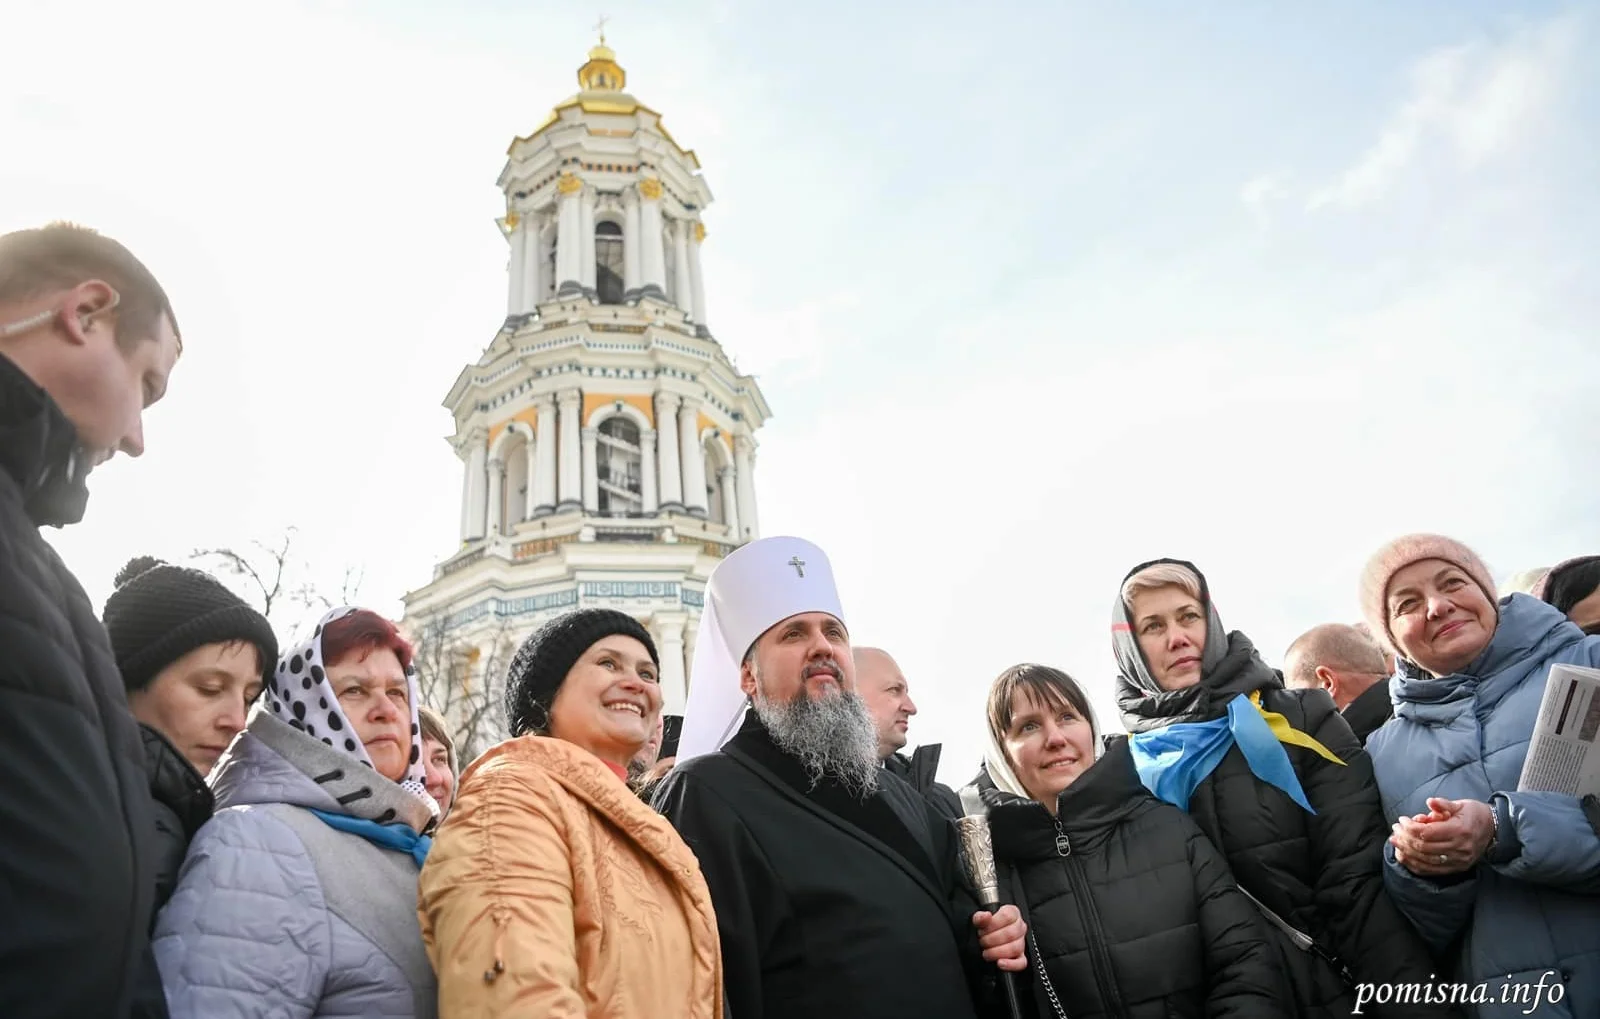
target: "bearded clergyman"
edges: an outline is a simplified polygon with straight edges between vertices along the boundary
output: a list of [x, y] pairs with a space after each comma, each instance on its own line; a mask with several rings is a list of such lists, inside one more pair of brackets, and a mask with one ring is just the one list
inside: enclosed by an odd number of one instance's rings
[[654, 804], [671, 820], [698, 858], [714, 902], [722, 949], [728, 1013], [738, 1019], [878, 1019], [885, 1016], [974, 1019], [992, 1007], [996, 969], [1023, 970], [1026, 928], [1014, 905], [991, 913], [979, 910], [963, 877], [954, 826], [908, 783], [880, 766], [875, 727], [855, 687], [852, 649], [829, 562], [820, 548], [796, 538], [778, 537], [754, 541], [729, 555], [709, 578], [676, 767], [656, 793]]

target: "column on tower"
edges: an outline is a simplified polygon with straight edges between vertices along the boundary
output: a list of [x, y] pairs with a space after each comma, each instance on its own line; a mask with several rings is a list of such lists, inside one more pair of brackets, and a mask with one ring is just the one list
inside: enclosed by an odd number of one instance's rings
[[755, 451], [753, 440], [747, 435], [738, 435], [734, 438], [736, 483], [738, 503], [738, 517], [743, 531], [742, 540], [753, 540], [759, 537], [759, 532], [753, 475]]
[[697, 645], [698, 631], [697, 619], [688, 619], [684, 629], [685, 640], [684, 657], [686, 672], [686, 688], [693, 680], [693, 669]]
[[689, 257], [692, 303], [692, 318], [697, 325], [704, 326], [706, 322], [706, 315], [704, 285], [701, 266], [701, 249], [706, 233], [704, 225], [696, 221], [692, 227], [692, 243], [689, 250]]
[[502, 529], [503, 505], [504, 461], [497, 456], [488, 460], [488, 497], [487, 532], [490, 537], [500, 536]]
[[558, 509], [564, 510], [579, 507], [581, 503], [580, 440], [580, 393], [573, 388], [559, 392], [557, 396], [560, 415], [560, 436], [559, 477], [560, 485]]
[[685, 709], [687, 692], [684, 636], [686, 617], [682, 612], [656, 613], [653, 623], [653, 639], [657, 645], [660, 661], [659, 685], [662, 698], [662, 710], [664, 714], [681, 716]]
[[536, 514], [543, 515], [553, 511], [557, 493], [557, 418], [554, 398], [548, 393], [535, 398], [534, 402], [537, 412], [534, 463], [530, 486], [534, 494]]
[[686, 313], [692, 313], [693, 301], [693, 293], [689, 259], [688, 222], [684, 220], [674, 221], [672, 236], [675, 264], [675, 293], [673, 297], [674, 303]]
[[464, 504], [461, 535], [463, 542], [484, 537], [487, 494], [487, 457], [486, 436], [480, 431], [472, 434], [467, 441], [471, 443], [464, 474]]
[[641, 285], [641, 228], [640, 201], [636, 190], [630, 189], [623, 195], [624, 207], [624, 282], [625, 296], [630, 299], [636, 295]]
[[721, 467], [718, 471], [719, 488], [721, 493], [723, 517], [728, 527], [730, 536], [737, 540], [740, 535], [740, 522], [736, 484], [735, 469], [732, 465]]
[[665, 299], [665, 253], [662, 214], [660, 204], [662, 189], [659, 179], [647, 178], [639, 182], [641, 228], [640, 233], [640, 248], [641, 292]]
[[557, 294], [566, 296], [582, 291], [581, 258], [583, 248], [581, 232], [581, 202], [582, 182], [569, 173], [565, 173], [558, 179], [557, 188], [559, 200], [557, 247]]
[[582, 238], [580, 278], [586, 293], [593, 293], [596, 288], [595, 217], [595, 194], [593, 188], [584, 188], [580, 204], [580, 229]]
[[683, 492], [684, 504], [691, 514], [706, 516], [706, 485], [704, 453], [700, 443], [698, 425], [700, 401], [684, 398], [679, 411], [679, 428], [681, 447]]
[[507, 235], [509, 244], [508, 291], [507, 315], [520, 315], [524, 309], [525, 276], [526, 263], [524, 239], [527, 230], [527, 221], [513, 212], [508, 212], [506, 219], [509, 231]]
[[675, 394], [658, 392], [655, 399], [658, 444], [660, 511], [683, 511], [683, 493], [679, 463], [679, 433], [677, 415], [680, 397]]
[[654, 515], [658, 510], [656, 451], [657, 432], [653, 429], [643, 429], [640, 437], [641, 459], [641, 486], [642, 512]]
[[597, 428], [582, 428], [582, 489], [583, 507], [586, 513], [594, 514], [598, 512], [598, 497]]
[[542, 295], [543, 285], [543, 268], [539, 250], [542, 232], [542, 216], [524, 217], [521, 228], [523, 239], [523, 288], [520, 312], [525, 313], [535, 309]]
[[538, 497], [537, 474], [537, 438], [532, 438], [524, 443], [525, 459], [525, 492], [522, 520], [533, 520], [539, 507]]

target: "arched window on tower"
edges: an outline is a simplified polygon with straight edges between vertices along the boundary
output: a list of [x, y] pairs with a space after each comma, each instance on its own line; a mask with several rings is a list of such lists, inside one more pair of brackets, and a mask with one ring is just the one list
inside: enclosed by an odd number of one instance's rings
[[501, 493], [502, 501], [500, 519], [502, 527], [501, 534], [513, 534], [517, 524], [523, 521], [525, 514], [527, 487], [531, 483], [527, 468], [527, 442], [519, 435], [508, 442], [503, 448], [500, 456], [504, 464], [504, 472]]
[[641, 515], [643, 510], [642, 485], [642, 452], [639, 426], [632, 420], [618, 414], [602, 422], [597, 435], [598, 510], [600, 515], [615, 517]]
[[613, 221], [599, 221], [595, 227], [596, 289], [599, 303], [614, 305], [622, 303], [625, 290], [623, 232], [621, 227]]
[[706, 482], [707, 521], [715, 525], [729, 525], [728, 508], [733, 497], [732, 484], [731, 457], [718, 437], [712, 436], [705, 443], [702, 449]]
[[542, 271], [540, 277], [543, 292], [539, 295], [538, 302], [543, 303], [555, 297], [559, 282], [556, 278], [558, 261], [558, 229], [553, 225], [544, 232], [541, 242]]

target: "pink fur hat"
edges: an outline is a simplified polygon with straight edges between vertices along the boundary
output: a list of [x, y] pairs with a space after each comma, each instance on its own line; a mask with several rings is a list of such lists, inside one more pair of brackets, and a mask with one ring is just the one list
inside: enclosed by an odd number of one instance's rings
[[1444, 536], [1429, 534], [1410, 534], [1395, 539], [1382, 546], [1368, 561], [1361, 575], [1360, 596], [1362, 615], [1373, 635], [1385, 648], [1404, 657], [1404, 652], [1396, 646], [1388, 621], [1386, 602], [1389, 586], [1395, 574], [1405, 567], [1423, 560], [1438, 559], [1459, 567], [1481, 587], [1491, 604], [1497, 604], [1495, 583], [1489, 569], [1474, 551], [1458, 541]]

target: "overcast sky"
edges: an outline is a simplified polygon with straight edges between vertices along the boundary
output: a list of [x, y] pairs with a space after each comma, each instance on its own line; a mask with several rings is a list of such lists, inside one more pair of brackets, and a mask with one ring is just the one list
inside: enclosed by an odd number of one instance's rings
[[[898, 656], [922, 709], [911, 738], [946, 743], [944, 778], [965, 779], [977, 761], [985, 687], [1006, 666], [1029, 659], [1062, 666], [1084, 681], [1111, 724], [1109, 606], [1128, 567], [1161, 554], [1192, 558], [1209, 574], [1225, 622], [1253, 636], [1271, 662], [1307, 626], [1355, 617], [1356, 573], [1377, 544], [1408, 529], [1443, 530], [1478, 547], [1499, 576], [1600, 547], [1596, 446], [1600, 335], [1600, 28], [1595, 7], [1471, 0], [1323, 5], [1022, 4], [917, 6], [914, 17], [839, 3], [781, 6], [713, 3], [607, 3], [608, 36], [637, 94], [701, 160], [714, 195], [704, 260], [710, 326], [743, 370], [757, 374], [776, 415], [762, 433], [757, 482], [763, 531], [806, 535], [831, 553], [854, 637]], [[291, 524], [322, 585], [361, 565], [367, 601], [389, 612], [457, 545], [460, 481], [441, 398], [504, 317], [506, 248], [495, 227], [505, 146], [571, 93], [599, 11], [514, 2], [127, 3], [8, 2], [0, 75], [0, 231], [69, 217], [122, 239], [161, 277], [175, 301], [187, 346], [167, 399], [146, 417], [147, 455], [98, 470], [86, 522], [50, 536], [99, 605], [127, 557], [273, 538]]]

